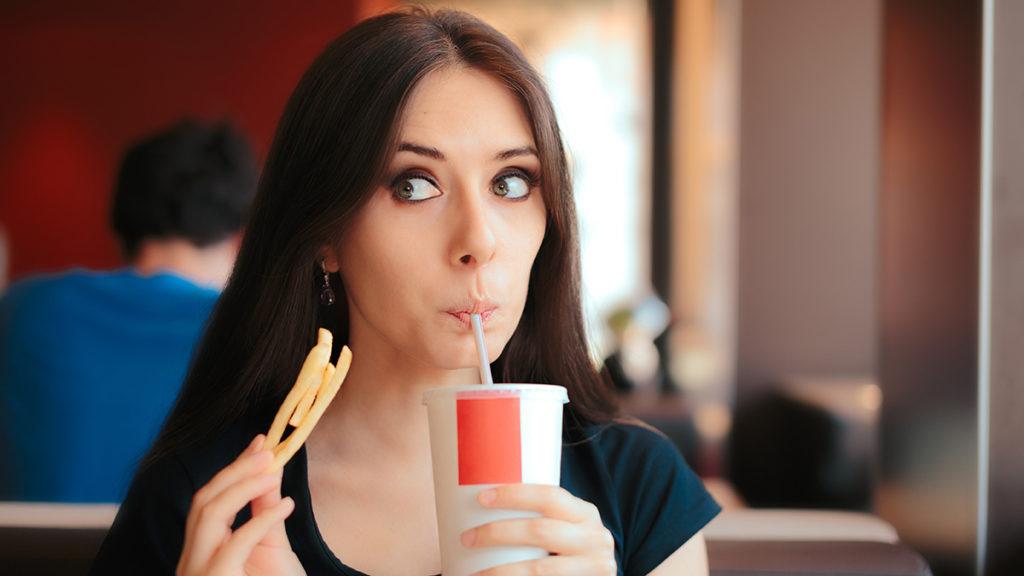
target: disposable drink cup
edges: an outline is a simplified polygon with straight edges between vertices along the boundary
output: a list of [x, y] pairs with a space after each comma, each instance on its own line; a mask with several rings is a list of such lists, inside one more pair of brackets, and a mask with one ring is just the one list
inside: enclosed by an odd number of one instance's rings
[[466, 530], [498, 520], [539, 517], [538, 513], [519, 510], [488, 509], [478, 504], [477, 495], [485, 489], [501, 485], [521, 483], [559, 485], [560, 477], [563, 404], [569, 402], [566, 389], [560, 386], [533, 384], [496, 384], [437, 388], [426, 391], [422, 399], [428, 410], [435, 496], [443, 571], [444, 576], [463, 576], [498, 565], [540, 558], [548, 555], [545, 550], [533, 547], [463, 547], [459, 536]]

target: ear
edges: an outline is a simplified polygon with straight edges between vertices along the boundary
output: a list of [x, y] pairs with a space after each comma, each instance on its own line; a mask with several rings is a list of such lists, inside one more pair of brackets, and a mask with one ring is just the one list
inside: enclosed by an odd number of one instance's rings
[[319, 254], [320, 258], [323, 259], [326, 270], [330, 273], [335, 273], [339, 271], [339, 259], [336, 250], [329, 247], [325, 246], [320, 249]]

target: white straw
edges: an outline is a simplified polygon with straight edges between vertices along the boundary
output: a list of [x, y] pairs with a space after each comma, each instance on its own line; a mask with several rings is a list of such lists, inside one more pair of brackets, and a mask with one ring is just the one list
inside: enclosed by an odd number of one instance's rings
[[493, 381], [488, 360], [488, 356], [486, 346], [480, 314], [471, 314], [471, 319], [474, 332], [479, 359], [479, 365], [481, 380], [484, 385], [493, 385]]

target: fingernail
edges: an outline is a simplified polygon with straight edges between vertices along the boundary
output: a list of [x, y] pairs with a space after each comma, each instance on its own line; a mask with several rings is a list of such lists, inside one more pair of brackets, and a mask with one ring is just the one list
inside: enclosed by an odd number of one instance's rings
[[468, 547], [472, 546], [476, 539], [476, 529], [472, 529], [464, 532], [461, 536], [461, 542], [463, 546]]
[[489, 505], [495, 501], [497, 497], [496, 490], [490, 489], [481, 492], [478, 497], [478, 501], [485, 506]]
[[276, 506], [276, 510], [282, 519], [287, 518], [293, 512], [294, 508], [294, 502], [291, 498], [287, 497], [280, 500]]

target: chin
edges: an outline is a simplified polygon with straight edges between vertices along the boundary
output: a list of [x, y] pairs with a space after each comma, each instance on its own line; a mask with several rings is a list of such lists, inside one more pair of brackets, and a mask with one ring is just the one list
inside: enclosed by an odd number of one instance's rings
[[[433, 365], [444, 370], [478, 369], [478, 356], [474, 340], [470, 337], [465, 344], [459, 343], [455, 345], [441, 348], [433, 347], [427, 354], [428, 361]], [[496, 359], [504, 349], [504, 344], [496, 351], [488, 348], [488, 355]]]

